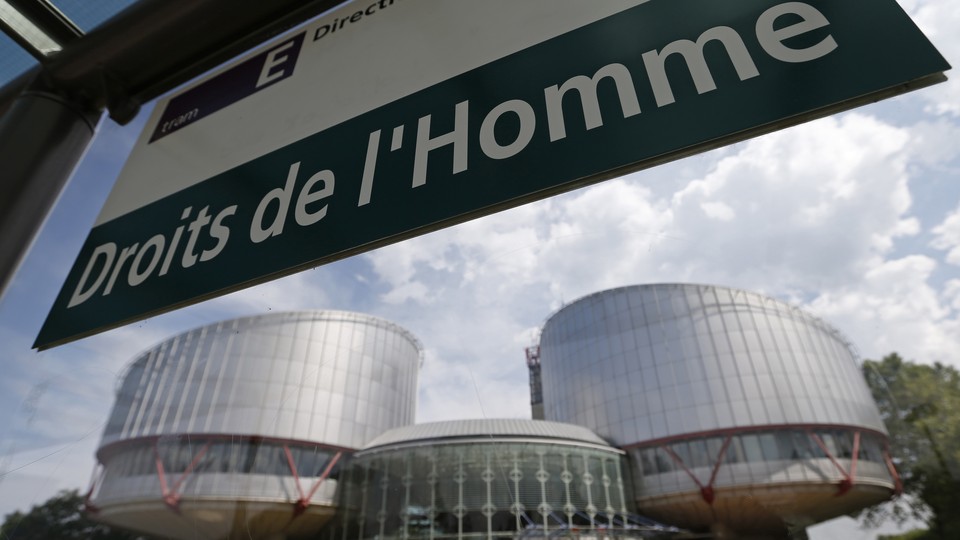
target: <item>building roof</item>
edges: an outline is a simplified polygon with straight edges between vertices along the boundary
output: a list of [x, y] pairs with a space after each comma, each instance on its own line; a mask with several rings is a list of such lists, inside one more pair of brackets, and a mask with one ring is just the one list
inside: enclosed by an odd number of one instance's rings
[[748, 297], [755, 299], [758, 303], [767, 307], [783, 313], [791, 313], [830, 334], [844, 344], [858, 361], [861, 357], [859, 350], [856, 346], [845, 334], [825, 320], [818, 317], [798, 306], [786, 301], [758, 292], [740, 288], [718, 285], [695, 283], [649, 283], [617, 287], [590, 293], [566, 303], [547, 317], [541, 327], [541, 333], [553, 319], [569, 309], [583, 309], [574, 307], [582, 304], [592, 299], [598, 299], [611, 296], [625, 290], [664, 290], [673, 292], [687, 290], [721, 290], [728, 291], [731, 295], [732, 301], [727, 305], [745, 305]]
[[419, 424], [392, 429], [375, 438], [365, 446], [364, 450], [400, 444], [429, 441], [434, 443], [444, 439], [459, 439], [485, 437], [501, 439], [505, 438], [548, 439], [582, 442], [598, 445], [609, 446], [606, 442], [590, 430], [581, 426], [540, 420], [518, 419], [472, 419], [468, 420], [445, 421]]

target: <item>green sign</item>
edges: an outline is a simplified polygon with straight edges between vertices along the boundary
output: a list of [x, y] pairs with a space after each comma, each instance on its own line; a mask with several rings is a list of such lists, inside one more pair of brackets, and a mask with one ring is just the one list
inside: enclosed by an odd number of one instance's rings
[[[89, 235], [35, 344], [46, 348], [116, 326], [463, 221], [943, 80], [948, 65], [893, 0], [736, 0], [660, 0], [621, 2], [611, 15], [581, 24], [590, 2], [559, 1], [453, 3], [384, 0], [367, 8], [349, 7], [288, 36], [159, 106], [120, 179], [127, 177]], [[474, 48], [490, 47], [493, 59], [471, 58], [458, 73], [457, 46], [466, 40]], [[353, 94], [373, 107], [340, 119]], [[284, 92], [321, 96], [310, 102], [283, 100]], [[317, 72], [310, 59], [316, 57], [339, 67]], [[181, 166], [185, 168], [146, 182], [152, 171]], [[521, 48], [503, 51], [490, 44], [498, 37]], [[378, 52], [350, 54], [354, 46], [379, 46]], [[553, 30], [567, 8], [577, 16]], [[476, 14], [456, 14], [463, 4], [475, 4]], [[207, 158], [223, 164], [204, 173]], [[525, 28], [538, 37], [524, 45]], [[171, 180], [167, 193], [156, 186]], [[316, 130], [301, 138], [297, 129]], [[203, 150], [219, 140], [219, 150]], [[233, 151], [247, 142], [252, 150]]]

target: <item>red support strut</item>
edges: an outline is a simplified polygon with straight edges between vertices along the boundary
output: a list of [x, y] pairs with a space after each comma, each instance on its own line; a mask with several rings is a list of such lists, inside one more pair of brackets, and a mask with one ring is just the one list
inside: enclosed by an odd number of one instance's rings
[[716, 478], [732, 439], [732, 435], [727, 435], [714, 463], [710, 479], [706, 485], [703, 485], [684, 463], [682, 459], [667, 445], [659, 447], [664, 450], [679, 467], [681, 467], [699, 488], [703, 499], [708, 505], [712, 505], [715, 499], [714, 485]]
[[174, 512], [179, 513], [179, 504], [181, 496], [179, 490], [189, 475], [191, 474], [202, 458], [209, 449], [211, 442], [207, 442], [195, 456], [184, 472], [180, 475], [171, 488], [168, 487], [162, 460], [159, 454], [159, 438], [154, 446], [156, 465], [161, 488], [161, 494], [165, 504]]
[[312, 498], [321, 485], [329, 475], [335, 465], [341, 457], [343, 452], [339, 451], [333, 456], [320, 476], [314, 483], [309, 492], [305, 494], [300, 483], [300, 478], [291, 452], [288, 445], [284, 445], [283, 448], [289, 467], [294, 478], [300, 498], [294, 503], [293, 518], [297, 517], [305, 512], [309, 506]]
[[85, 511], [91, 514], [97, 514], [100, 510], [97, 506], [92, 503], [92, 497], [96, 489], [102, 480], [104, 475], [105, 469], [99, 462], [95, 468], [89, 489], [85, 495], [83, 504]]
[[903, 485], [902, 480], [892, 460], [889, 450], [889, 445], [884, 448], [883, 455], [889, 472], [894, 482], [894, 496], [900, 496], [903, 492]]
[[860, 431], [854, 431], [854, 443], [853, 454], [851, 458], [851, 465], [849, 473], [842, 466], [829, 450], [819, 435], [809, 430], [808, 435], [812, 438], [841, 474], [842, 478], [838, 484], [838, 491], [835, 496], [841, 496], [852, 489], [855, 479], [856, 470], [860, 443]]

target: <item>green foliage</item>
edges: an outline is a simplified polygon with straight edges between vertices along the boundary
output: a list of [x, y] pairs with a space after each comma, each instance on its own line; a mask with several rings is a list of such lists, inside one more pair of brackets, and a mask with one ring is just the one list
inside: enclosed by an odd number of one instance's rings
[[904, 495], [891, 504], [872, 508], [864, 514], [865, 521], [869, 524], [891, 517], [901, 522], [909, 517], [924, 520], [930, 528], [913, 538], [927, 540], [960, 538], [960, 431], [960, 371], [937, 363], [931, 366], [905, 361], [895, 352], [879, 361], [865, 361], [862, 370], [891, 437], [891, 453], [903, 480]]
[[0, 540], [36, 540], [40, 539], [93, 540], [139, 540], [141, 536], [116, 530], [91, 520], [83, 512], [83, 497], [75, 490], [61, 492], [41, 505], [35, 506], [27, 513], [17, 511], [6, 516], [0, 530]]

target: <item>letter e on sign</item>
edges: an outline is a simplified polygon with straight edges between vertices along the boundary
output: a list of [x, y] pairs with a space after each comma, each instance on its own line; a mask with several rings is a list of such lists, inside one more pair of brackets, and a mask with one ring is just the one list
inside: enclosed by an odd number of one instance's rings
[[256, 89], [279, 80], [288, 75], [286, 69], [292, 70], [297, 57], [296, 55], [284, 54], [290, 50], [295, 44], [295, 40], [290, 40], [270, 51], [266, 55], [265, 61], [256, 85]]
[[[791, 63], [799, 63], [808, 62], [824, 56], [836, 49], [838, 45], [832, 35], [828, 35], [815, 45], [805, 48], [796, 49], [785, 45], [784, 41], [802, 34], [825, 27], [830, 24], [826, 17], [818, 10], [808, 4], [800, 2], [790, 2], [770, 8], [760, 16], [756, 25], [756, 32], [761, 45], [769, 55], [781, 61]], [[790, 15], [799, 16], [802, 20], [789, 26], [777, 29], [775, 23], [782, 15]]]
[[305, 33], [300, 33], [263, 52], [259, 53], [208, 79], [188, 90], [170, 99], [157, 123], [149, 143], [159, 140], [201, 120], [210, 115], [243, 100], [256, 92], [292, 76], [304, 41]]

